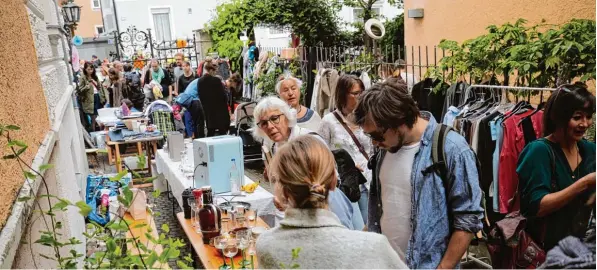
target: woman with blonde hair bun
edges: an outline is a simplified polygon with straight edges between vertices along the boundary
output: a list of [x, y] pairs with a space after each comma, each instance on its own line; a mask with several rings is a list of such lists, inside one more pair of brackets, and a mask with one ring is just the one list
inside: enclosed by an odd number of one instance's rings
[[350, 230], [341, 224], [337, 216], [328, 209], [328, 194], [336, 188], [337, 180], [334, 157], [323, 142], [313, 136], [303, 135], [281, 147], [270, 163], [270, 179], [275, 185], [275, 195], [277, 199], [286, 203], [285, 217], [278, 226], [262, 234], [258, 239], [256, 245], [259, 266], [265, 269], [280, 268], [281, 264], [290, 263], [292, 256], [292, 249], [302, 248], [298, 257], [294, 262], [304, 269], [339, 268], [393, 268], [407, 268], [390, 245], [386, 237], [379, 234]]

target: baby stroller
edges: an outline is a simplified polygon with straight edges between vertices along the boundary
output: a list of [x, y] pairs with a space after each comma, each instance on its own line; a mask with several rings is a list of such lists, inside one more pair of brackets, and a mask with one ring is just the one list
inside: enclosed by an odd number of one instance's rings
[[234, 113], [235, 117], [234, 127], [229, 134], [241, 137], [243, 144], [243, 153], [245, 162], [250, 161], [262, 160], [262, 154], [261, 149], [262, 143], [254, 138], [250, 129], [253, 122], [253, 111], [257, 103], [255, 102], [245, 102], [238, 105]]

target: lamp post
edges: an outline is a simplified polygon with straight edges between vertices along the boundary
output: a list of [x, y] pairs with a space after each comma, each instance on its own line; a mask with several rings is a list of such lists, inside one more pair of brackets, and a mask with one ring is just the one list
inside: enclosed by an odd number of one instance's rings
[[74, 28], [75, 30], [77, 24], [80, 20], [80, 15], [81, 7], [73, 3], [73, 0], [68, 0], [70, 1], [66, 2], [62, 5], [62, 13], [65, 23], [64, 27], [70, 37], [74, 36]]
[[[81, 7], [73, 3], [73, 0], [66, 0], [62, 2], [61, 9], [64, 20], [64, 29], [69, 49], [69, 57], [71, 64], [71, 71], [73, 72], [73, 76], [75, 76], [74, 71], [72, 68], [73, 65], [72, 60], [72, 39], [74, 35], [74, 30], [76, 26], [80, 19], [80, 13]], [[76, 77], [74, 81], [76, 82]]]

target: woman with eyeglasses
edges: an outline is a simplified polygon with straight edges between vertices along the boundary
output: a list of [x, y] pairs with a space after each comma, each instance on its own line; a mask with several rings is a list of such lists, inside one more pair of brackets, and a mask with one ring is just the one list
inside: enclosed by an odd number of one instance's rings
[[342, 149], [347, 151], [368, 182], [360, 186], [361, 194], [358, 204], [359, 209], [364, 222], [367, 221], [368, 213], [368, 195], [369, 185], [372, 176], [371, 171], [367, 166], [369, 157], [373, 155], [373, 146], [370, 138], [366, 136], [362, 129], [351, 121], [351, 115], [357, 104], [358, 98], [365, 89], [363, 82], [357, 77], [353, 75], [342, 75], [339, 79], [337, 84], [334, 98], [337, 109], [331, 113], [324, 116], [318, 133], [320, 134], [331, 150]]
[[582, 138], [593, 121], [592, 116], [595, 112], [595, 96], [590, 93], [584, 84], [579, 83], [572, 85], [564, 85], [551, 95], [546, 105], [543, 117], [543, 131], [544, 137], [528, 144], [520, 154], [517, 167], [521, 208], [521, 213], [528, 218], [527, 230], [536, 242], [541, 243], [546, 251], [550, 249], [568, 235], [584, 234], [584, 228], [579, 228], [579, 224], [587, 224], [590, 214], [583, 213], [585, 204], [595, 189], [595, 161], [596, 145]]
[[296, 111], [297, 124], [301, 127], [316, 131], [318, 130], [322, 119], [318, 113], [300, 104], [301, 94], [300, 90], [302, 85], [302, 81], [292, 76], [282, 77], [280, 81], [276, 85], [275, 89], [281, 99], [285, 101], [290, 107]]
[[[263, 139], [264, 159], [269, 162], [269, 156], [275, 156], [280, 147], [300, 136], [311, 134], [316, 138], [323, 141], [319, 135], [311, 130], [298, 126], [296, 122], [296, 117], [286, 102], [276, 97], [266, 97], [259, 102], [255, 108], [253, 113], [254, 119], [254, 136]], [[330, 208], [338, 217], [344, 226], [353, 229], [353, 208], [347, 197], [339, 190], [334, 190], [330, 195]], [[275, 214], [278, 220], [284, 218], [284, 211], [287, 204], [276, 199], [273, 201], [279, 211]], [[268, 179], [268, 165], [266, 161], [264, 176]]]

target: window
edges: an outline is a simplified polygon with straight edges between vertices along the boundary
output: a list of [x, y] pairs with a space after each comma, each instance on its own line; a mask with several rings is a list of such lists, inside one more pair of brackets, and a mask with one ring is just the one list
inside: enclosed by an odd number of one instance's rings
[[167, 41], [172, 40], [171, 30], [170, 15], [170, 8], [161, 8], [157, 9], [151, 9], [156, 38], [156, 40], [161, 41]]
[[101, 8], [100, 1], [101, 0], [91, 0], [91, 7], [94, 9], [99, 9]]
[[[360, 8], [354, 8], [353, 11], [353, 22], [363, 21], [363, 17], [362, 19], [364, 9]], [[372, 13], [378, 16], [381, 14], [381, 9], [379, 8], [372, 8]]]
[[104, 30], [104, 26], [102, 25], [95, 25], [95, 33], [96, 35], [100, 35], [104, 33], [105, 32]]
[[276, 35], [283, 34], [285, 33], [285, 29], [281, 27], [270, 27], [269, 30], [269, 34], [272, 35]]

